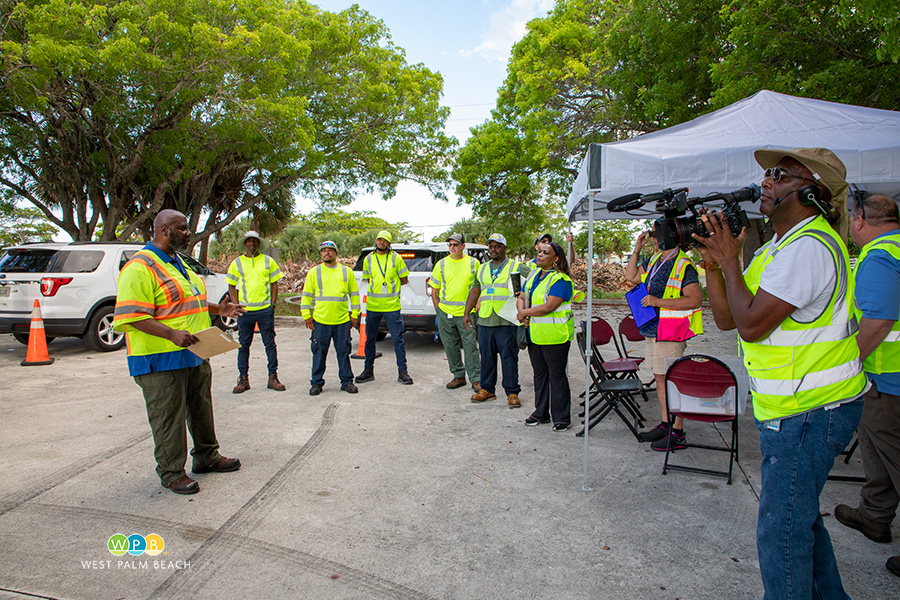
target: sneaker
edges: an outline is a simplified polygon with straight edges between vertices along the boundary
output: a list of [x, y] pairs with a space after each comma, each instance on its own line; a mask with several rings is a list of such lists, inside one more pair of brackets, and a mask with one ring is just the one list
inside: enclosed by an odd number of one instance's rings
[[[686, 443], [686, 435], [683, 433], [679, 435], [673, 432], [670, 434], [672, 439], [671, 446], [671, 451], [673, 451], [687, 448]], [[665, 436], [651, 443], [651, 450], [666, 452], [667, 448], [667, 443], [668, 437]]]
[[653, 442], [665, 438], [669, 430], [669, 424], [665, 422], [661, 422], [655, 427], [648, 431], [639, 433], [638, 436], [640, 442]]
[[312, 385], [309, 390], [309, 394], [310, 396], [314, 396], [319, 395], [322, 391], [324, 386], [320, 385]]
[[834, 514], [836, 519], [844, 525], [859, 531], [869, 539], [877, 543], [890, 543], [892, 540], [890, 525], [881, 524], [871, 520], [866, 517], [857, 509], [851, 508], [850, 506], [841, 504], [835, 507]]
[[540, 420], [532, 416], [526, 418], [524, 422], [526, 426], [536, 426], [540, 424], [549, 423], [549, 420]]
[[553, 425], [552, 430], [555, 432], [562, 432], [567, 430], [571, 427], [571, 423], [562, 424], [564, 423], [562, 423], [558, 423]]
[[412, 378], [409, 375], [407, 370], [398, 370], [398, 382], [405, 385], [411, 385], [414, 383]]
[[481, 403], [492, 399], [496, 399], [496, 394], [488, 391], [482, 387], [476, 394], [471, 395], [471, 402], [476, 403]]
[[348, 383], [341, 386], [341, 390], [351, 394], [355, 394], [358, 393], [358, 389], [356, 385], [351, 382], [352, 383]]
[[373, 369], [365, 369], [362, 373], [355, 378], [355, 383], [363, 383], [375, 380]]
[[900, 576], [900, 556], [893, 556], [888, 558], [885, 565], [888, 570], [895, 575]]

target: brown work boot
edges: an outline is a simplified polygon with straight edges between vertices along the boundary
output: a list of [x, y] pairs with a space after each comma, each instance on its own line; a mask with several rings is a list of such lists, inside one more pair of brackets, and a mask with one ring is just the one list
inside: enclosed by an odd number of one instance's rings
[[248, 375], [240, 375], [238, 379], [237, 385], [233, 389], [233, 393], [236, 394], [242, 393], [250, 389], [250, 387]]
[[272, 389], [276, 391], [285, 391], [286, 387], [278, 380], [277, 373], [270, 373], [268, 377], [268, 381], [267, 388]]
[[518, 395], [514, 393], [508, 395], [508, 405], [510, 409], [519, 408], [521, 407], [521, 404]]
[[480, 386], [480, 381], [477, 381], [472, 383], [472, 389], [476, 392], [480, 392], [482, 389], [481, 384]]
[[839, 522], [851, 528], [858, 530], [869, 539], [877, 543], [888, 543], [892, 542], [891, 528], [889, 524], [878, 523], [869, 519], [860, 513], [860, 511], [849, 506], [841, 504], [835, 507], [834, 515]]
[[474, 403], [479, 403], [496, 398], [496, 394], [488, 391], [482, 388], [476, 393], [471, 396], [471, 401]]
[[184, 475], [179, 478], [169, 483], [162, 483], [162, 486], [167, 488], [177, 494], [182, 494], [187, 495], [196, 493], [200, 490], [199, 485], [196, 481], [186, 475]]
[[450, 382], [445, 385], [449, 389], [456, 389], [462, 387], [467, 383], [465, 377], [454, 377]]

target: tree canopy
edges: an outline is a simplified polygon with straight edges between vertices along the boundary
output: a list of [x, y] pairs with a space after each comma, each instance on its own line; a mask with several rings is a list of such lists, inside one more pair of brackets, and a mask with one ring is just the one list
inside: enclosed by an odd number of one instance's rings
[[[513, 47], [506, 77], [490, 120], [472, 129], [472, 135], [461, 149], [452, 174], [461, 203], [471, 204], [474, 214], [512, 232], [522, 232], [543, 219], [559, 218], [588, 143], [617, 141], [681, 123], [765, 89], [796, 95], [888, 109], [900, 109], [900, 89], [890, 83], [900, 78], [900, 23], [895, 2], [880, 3], [873, 0], [798, 0], [788, 3], [778, 0], [558, 0], [548, 16], [528, 22], [526, 35]], [[611, 224], [600, 223], [600, 235], [616, 236]]]
[[152, 218], [160, 208], [175, 208], [187, 214], [196, 242], [204, 240], [251, 208], [278, 221], [291, 213], [293, 191], [312, 197], [321, 194], [348, 198], [356, 191], [378, 191], [390, 199], [402, 179], [418, 181], [440, 197], [448, 180], [445, 165], [456, 141], [442, 133], [449, 110], [439, 104], [443, 79], [421, 65], [407, 65], [403, 50], [394, 45], [384, 24], [356, 6], [333, 14], [299, 0], [25, 0], [1, 4], [0, 19], [0, 184], [41, 211], [47, 219], [77, 240], [88, 240], [101, 222], [103, 239], [148, 232]]

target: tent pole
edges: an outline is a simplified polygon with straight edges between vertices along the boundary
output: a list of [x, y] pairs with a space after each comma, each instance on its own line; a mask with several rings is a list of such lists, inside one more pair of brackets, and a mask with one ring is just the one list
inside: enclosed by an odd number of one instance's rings
[[585, 376], [584, 435], [584, 458], [582, 491], [594, 491], [588, 484], [588, 445], [590, 418], [590, 389], [591, 331], [592, 303], [593, 295], [593, 236], [594, 206], [594, 193], [589, 193], [588, 198], [588, 251], [586, 260], [588, 269], [587, 274], [587, 312], [586, 316], [587, 332], [587, 339], [585, 339], [585, 353], [586, 359], [585, 364], [586, 372]]

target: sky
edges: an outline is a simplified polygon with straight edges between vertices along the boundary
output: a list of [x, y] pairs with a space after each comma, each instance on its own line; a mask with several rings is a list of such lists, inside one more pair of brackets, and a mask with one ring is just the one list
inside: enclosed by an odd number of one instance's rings
[[[457, 138], [461, 146], [469, 136], [469, 128], [488, 120], [496, 102], [497, 90], [505, 80], [507, 62], [512, 45], [524, 35], [526, 23], [533, 18], [545, 16], [553, 6], [553, 0], [453, 0], [449, 1], [423, 0], [310, 0], [325, 10], [337, 12], [356, 4], [386, 24], [394, 44], [404, 49], [408, 64], [423, 63], [429, 70], [440, 72], [444, 79], [443, 105], [452, 109], [444, 132]], [[446, 230], [454, 222], [472, 216], [469, 206], [456, 206], [457, 199], [451, 188], [448, 203], [437, 200], [422, 186], [409, 182], [402, 182], [394, 198], [389, 201], [373, 195], [361, 196], [347, 208], [354, 211], [369, 210], [390, 222], [405, 222], [426, 241]], [[296, 209], [305, 213], [316, 208], [311, 200], [298, 199]]]

